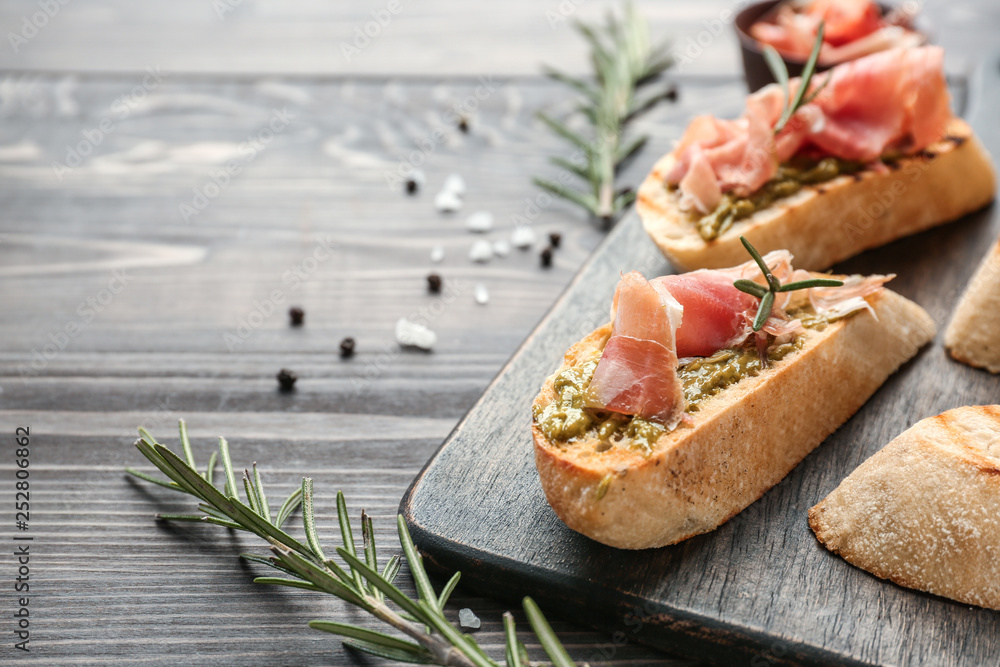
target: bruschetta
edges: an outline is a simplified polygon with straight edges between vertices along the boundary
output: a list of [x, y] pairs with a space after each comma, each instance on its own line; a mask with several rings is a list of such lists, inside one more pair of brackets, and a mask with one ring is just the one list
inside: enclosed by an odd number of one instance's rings
[[[924, 309], [882, 286], [891, 276], [843, 277], [843, 286], [771, 292], [769, 287], [831, 277], [793, 270], [788, 251], [775, 251], [761, 258], [770, 276], [766, 280], [755, 261], [726, 270], [699, 271], [647, 280], [635, 271], [621, 277], [611, 309], [611, 321], [572, 346], [534, 400], [532, 428], [536, 464], [547, 500], [566, 526], [614, 548], [640, 549], [668, 545], [714, 529], [758, 499], [856, 411], [895, 370], [935, 336], [935, 325]], [[764, 302], [770, 300], [770, 311], [762, 313]]]
[[957, 360], [972, 366], [985, 369], [994, 374], [1000, 373], [1000, 240], [989, 249], [962, 295], [945, 334], [945, 346], [951, 356]]
[[[648, 234], [678, 270], [727, 267], [743, 259], [739, 236], [745, 236], [762, 251], [789, 248], [801, 268], [821, 270], [862, 251], [961, 217], [988, 204], [996, 193], [996, 176], [989, 156], [966, 123], [952, 115], [943, 69], [943, 51], [937, 46], [885, 51], [837, 66], [806, 83], [813, 98], [784, 117], [791, 110], [785, 90], [774, 83], [749, 96], [743, 116], [734, 122], [701, 115], [693, 120], [674, 149], [657, 163], [637, 193], [637, 209]], [[793, 78], [788, 87], [792, 94], [802, 82]]]
[[906, 587], [922, 590], [969, 604], [1000, 610], [1000, 405], [957, 408], [923, 420], [902, 433], [843, 480], [839, 486], [809, 512], [809, 522], [820, 543], [857, 567]]

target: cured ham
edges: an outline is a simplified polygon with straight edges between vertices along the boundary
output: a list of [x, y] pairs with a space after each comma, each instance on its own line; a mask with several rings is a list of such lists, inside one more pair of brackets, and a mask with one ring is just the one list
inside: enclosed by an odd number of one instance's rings
[[[782, 89], [774, 83], [749, 96], [743, 117], [730, 122], [704, 116], [694, 119], [675, 149], [675, 162], [666, 175], [666, 182], [680, 187], [682, 209], [710, 213], [725, 192], [742, 197], [752, 194], [775, 175], [780, 164], [801, 153], [872, 163], [889, 151], [914, 153], [941, 139], [951, 116], [949, 95], [943, 72], [943, 50], [939, 47], [889, 50], [841, 65], [812, 79], [816, 86], [820, 77], [830, 77], [829, 83], [811, 103], [801, 106], [776, 136], [773, 131], [787, 103]], [[792, 95], [800, 84], [799, 78], [789, 82]]]
[[845, 279], [843, 287], [833, 288], [813, 288], [808, 291], [808, 297], [813, 308], [818, 314], [833, 318], [838, 318], [863, 309], [875, 316], [874, 310], [864, 298], [877, 292], [887, 282], [895, 278], [895, 274], [888, 275], [852, 276]]
[[[768, 343], [803, 329], [801, 322], [784, 313], [792, 293], [779, 293], [770, 315], [761, 332], [754, 333], [752, 324], [760, 303], [758, 299], [737, 289], [733, 283], [740, 279], [752, 280], [764, 286], [765, 279], [754, 261], [730, 268], [718, 270], [701, 270], [679, 275], [662, 276], [648, 281], [635, 271], [622, 275], [611, 308], [612, 334], [604, 349], [585, 397], [585, 407], [638, 416], [673, 428], [681, 421], [685, 405], [682, 386], [677, 373], [679, 358], [710, 356], [721, 349], [743, 345], [753, 335], [758, 349], [766, 349]], [[843, 287], [819, 287], [808, 290], [808, 297], [817, 314], [839, 318], [861, 309], [872, 310], [865, 298], [876, 292], [893, 276], [848, 277]], [[762, 258], [769, 270], [782, 284], [814, 277], [809, 272], [794, 270], [790, 252], [782, 250], [769, 253]]]
[[912, 16], [900, 10], [882, 18], [879, 6], [871, 0], [815, 0], [799, 10], [790, 4], [782, 4], [770, 19], [759, 21], [750, 27], [749, 34], [761, 43], [770, 45], [787, 58], [806, 61], [813, 47], [820, 22], [824, 22], [824, 41], [818, 58], [821, 65], [833, 65], [891, 48], [920, 46], [925, 40], [924, 36], [910, 28]]
[[663, 424], [669, 428], [676, 427], [683, 415], [685, 405], [682, 386], [677, 373], [677, 358], [674, 335], [681, 319], [682, 308], [665, 288], [654, 286], [636, 271], [622, 276], [617, 288], [612, 309], [613, 328], [585, 397], [586, 407], [633, 415]]

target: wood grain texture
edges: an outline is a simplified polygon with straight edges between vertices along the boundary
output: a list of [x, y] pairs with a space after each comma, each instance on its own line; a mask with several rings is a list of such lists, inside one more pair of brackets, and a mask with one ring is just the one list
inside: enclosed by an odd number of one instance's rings
[[[287, 665], [386, 664], [347, 652], [335, 637], [307, 628], [310, 618], [373, 624], [341, 603], [302, 591], [266, 590], [251, 583], [259, 569], [239, 564], [239, 551], [262, 551], [257, 541], [206, 526], [168, 525], [153, 520], [157, 512], [190, 512], [194, 505], [171, 492], [126, 478], [125, 465], [153, 472], [132, 445], [139, 423], [176, 446], [176, 418], [187, 418], [202, 463], [219, 435], [227, 436], [239, 466], [258, 461], [275, 503], [307, 474], [315, 476], [320, 533], [336, 541], [335, 492], [343, 489], [356, 521], [362, 507], [373, 516], [383, 555], [398, 550], [394, 522], [398, 502], [411, 480], [605, 235], [562, 204], [542, 205], [532, 220], [541, 240], [533, 250], [475, 266], [466, 257], [473, 239], [463, 220], [474, 210], [490, 210], [496, 221], [490, 240], [509, 237], [512, 221], [538, 194], [527, 176], [553, 173], [544, 156], [564, 148], [532, 119], [540, 107], [564, 112], [569, 102], [562, 89], [539, 81], [506, 81], [478, 106], [468, 136], [445, 121], [449, 107], [475, 93], [476, 81], [299, 81], [279, 85], [266, 78], [223, 82], [168, 76], [121, 119], [111, 107], [143, 77], [6, 76], [0, 108], [0, 432], [10, 446], [16, 425], [32, 428], [32, 577], [32, 653], [21, 657], [6, 641], [0, 648], [0, 664], [17, 659], [30, 664], [232, 664]], [[606, 658], [613, 664], [678, 663], [635, 642], [619, 647], [605, 634], [560, 621], [558, 610], [548, 610], [557, 631], [577, 659]], [[266, 127], [276, 108], [293, 117], [189, 223], [179, 213], [250, 136]], [[476, 637], [494, 657], [502, 654], [501, 612], [521, 605], [475, 595], [459, 587], [449, 614], [470, 606], [484, 622]], [[422, 156], [427, 186], [412, 198], [384, 178], [439, 128], [442, 138]], [[397, 317], [424, 316], [440, 338], [432, 354], [398, 350], [392, 339]], [[465, 211], [449, 217], [434, 211], [432, 197], [450, 172], [463, 174], [468, 186]], [[707, 101], [734, 110], [739, 83], [692, 86], [683, 113]], [[116, 124], [61, 181], [53, 168], [107, 117]], [[667, 107], [649, 119], [657, 151], [678, 131], [677, 109]], [[564, 235], [552, 269], [540, 269], [537, 253], [550, 230]], [[284, 366], [301, 375], [294, 394], [279, 394], [274, 374]], [[13, 502], [13, 453], [0, 459], [0, 486]], [[293, 303], [306, 308], [305, 327], [290, 329], [285, 310]], [[432, 269], [445, 278], [442, 296], [428, 295], [425, 277]], [[359, 343], [354, 359], [340, 360], [337, 345], [348, 334]], [[285, 297], [270, 315], [253, 316], [276, 289]], [[0, 528], [0, 540], [10, 544], [14, 519], [10, 504]], [[241, 320], [257, 325], [230, 351], [224, 335], [240, 335]], [[2, 550], [0, 581], [14, 575], [12, 550]], [[476, 305], [471, 292], [480, 281], [490, 290], [490, 304]], [[444, 262], [432, 265], [428, 253], [438, 243], [447, 249]], [[9, 589], [0, 598], [4, 617], [13, 611]], [[311, 263], [323, 242], [331, 248], [329, 256]], [[533, 657], [543, 656], [536, 642], [528, 642]], [[126, 284], [111, 281], [122, 268]]]
[[[156, 64], [168, 72], [239, 75], [314, 76], [339, 75], [389, 77], [479, 76], [487, 72], [505, 76], [535, 76], [542, 62], [581, 74], [587, 71], [585, 46], [570, 27], [573, 20], [598, 21], [614, 3], [577, 0], [515, 0], [503, 3], [397, 0], [398, 12], [385, 22], [390, 0], [318, 1], [283, 3], [260, 0], [178, 0], [168, 3], [137, 3], [126, 0], [96, 0], [85, 3], [68, 2], [32, 37], [14, 51], [6, 32], [19, 33], [39, 8], [35, 0], [10, 0], [0, 5], [0, 25], [4, 25], [4, 48], [0, 49], [0, 69], [60, 72], [135, 72]], [[745, 3], [737, 0], [645, 1], [636, 3], [651, 24], [654, 36], [671, 40], [686, 75], [735, 75], [740, 72], [738, 45], [731, 24], [734, 13]], [[1000, 8], [983, 0], [920, 3], [934, 40], [948, 49], [948, 71], [963, 72], [993, 46]], [[345, 55], [342, 45], [354, 46], [357, 33], [373, 20], [372, 12], [382, 13], [385, 27], [369, 29], [376, 36], [363, 48]]]
[[[1000, 650], [1000, 614], [892, 585], [853, 567], [821, 547], [809, 529], [805, 513], [863, 461], [916, 421], [956, 406], [995, 403], [1000, 395], [1000, 379], [951, 361], [938, 338], [892, 376], [862, 409], [765, 496], [715, 531], [672, 547], [638, 552], [615, 550], [576, 534], [561, 523], [545, 501], [533, 463], [529, 406], [544, 379], [558, 366], [565, 349], [603, 321], [620, 272], [637, 269], [649, 276], [671, 272], [632, 215], [598, 249], [559, 301], [415, 481], [401, 507], [429, 560], [444, 570], [461, 567], [475, 588], [533, 589], [537, 598], [572, 619], [617, 632], [629, 639], [718, 664], [990, 665]], [[832, 268], [837, 273], [898, 273], [891, 288], [926, 308], [941, 330], [979, 258], [1000, 231], [995, 205], [959, 221], [865, 253]], [[993, 56], [984, 67], [972, 123], [993, 155], [1000, 154], [1000, 135], [993, 120], [1000, 105], [1000, 56]]]

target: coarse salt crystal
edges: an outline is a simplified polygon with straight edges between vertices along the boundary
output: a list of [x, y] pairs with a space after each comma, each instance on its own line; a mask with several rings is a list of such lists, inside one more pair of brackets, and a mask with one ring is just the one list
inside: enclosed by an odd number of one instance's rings
[[463, 203], [459, 196], [452, 192], [447, 190], [443, 190], [435, 196], [434, 205], [440, 212], [447, 213], [458, 212], [462, 207]]
[[484, 305], [488, 303], [490, 298], [489, 293], [485, 285], [481, 283], [475, 285], [474, 296], [476, 302], [481, 305]]
[[442, 192], [449, 192], [459, 197], [463, 196], [466, 192], [466, 186], [463, 178], [457, 174], [449, 174], [446, 178], [442, 187]]
[[487, 262], [493, 257], [493, 248], [491, 243], [486, 240], [478, 240], [471, 246], [469, 254], [469, 259], [474, 262]]
[[439, 263], [444, 260], [445, 254], [445, 250], [443, 246], [438, 245], [433, 247], [430, 254], [430, 258], [433, 263]]
[[405, 318], [401, 318], [396, 322], [395, 333], [397, 343], [402, 346], [415, 347], [426, 350], [431, 350], [436, 342], [437, 338], [436, 334], [425, 326], [412, 322]]
[[469, 216], [466, 221], [466, 225], [469, 231], [481, 233], [489, 231], [493, 225], [493, 215], [487, 211], [479, 211]]
[[514, 228], [511, 237], [511, 244], [520, 249], [528, 249], [535, 243], [536, 237], [534, 230], [530, 227], [526, 225], [521, 225]]
[[493, 253], [499, 257], [506, 257], [511, 251], [511, 245], [508, 241], [504, 240], [498, 240], [493, 243]]
[[481, 627], [481, 621], [470, 608], [464, 608], [459, 610], [459, 618], [460, 626], [464, 628], [477, 629]]

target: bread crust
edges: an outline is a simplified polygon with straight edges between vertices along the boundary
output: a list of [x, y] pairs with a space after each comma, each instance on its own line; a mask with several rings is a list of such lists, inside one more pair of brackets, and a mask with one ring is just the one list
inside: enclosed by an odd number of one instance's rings
[[958, 408], [916, 423], [856, 469], [830, 495], [809, 511], [809, 523], [820, 542], [850, 563], [886, 580], [970, 604], [1000, 610], [1000, 405]]
[[[653, 548], [675, 543], [717, 527], [762, 496], [829, 435], [858, 410], [888, 376], [935, 336], [935, 323], [921, 307], [886, 289], [868, 298], [878, 318], [863, 312], [829, 325], [823, 332], [806, 330], [803, 347], [754, 377], [746, 378], [700, 404], [692, 422], [660, 437], [649, 456], [619, 446], [597, 453], [597, 440], [581, 438], [562, 444], [550, 442], [536, 424], [532, 424], [535, 458], [543, 489], [551, 506], [567, 526], [604, 544], [627, 549]], [[600, 350], [612, 331], [606, 324], [570, 348], [558, 373]], [[547, 380], [534, 403], [542, 408], [554, 399], [553, 376]], [[607, 475], [603, 498], [597, 499], [598, 489]]]
[[882, 173], [871, 170], [838, 177], [825, 183], [804, 186], [798, 193], [783, 199], [737, 223], [712, 242], [704, 241], [679, 207], [679, 194], [664, 187], [665, 175], [677, 160], [672, 152], [658, 162], [637, 192], [637, 209], [647, 233], [677, 269], [722, 268], [739, 264], [746, 256], [738, 236], [745, 235], [761, 253], [783, 248], [792, 251], [798, 268], [821, 270], [863, 251], [959, 218], [988, 204], [996, 194], [996, 175], [990, 157], [965, 122], [954, 117], [949, 123], [944, 139], [913, 156], [901, 159]]
[[945, 335], [945, 347], [953, 358], [974, 367], [983, 368], [994, 374], [1000, 373], [1000, 240], [986, 254], [959, 301]]

